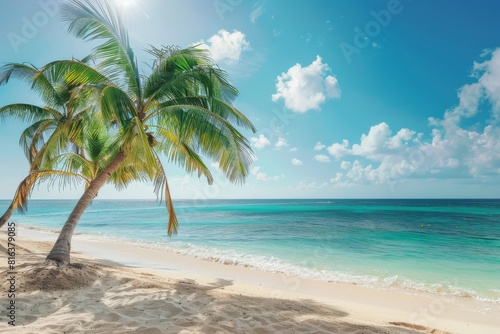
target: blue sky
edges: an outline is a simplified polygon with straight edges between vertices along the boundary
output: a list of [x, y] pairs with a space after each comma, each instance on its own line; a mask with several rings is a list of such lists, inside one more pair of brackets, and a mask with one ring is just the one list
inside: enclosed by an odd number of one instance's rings
[[[235, 105], [252, 120], [258, 129], [257, 134], [245, 133], [252, 143], [257, 158], [252, 167], [252, 172], [244, 186], [230, 185], [213, 167], [217, 182], [212, 186], [174, 166], [167, 167], [173, 198], [205, 199], [210, 198], [317, 198], [500, 197], [500, 33], [500, 2], [493, 0], [468, 1], [380, 0], [373, 1], [181, 0], [110, 0], [125, 16], [132, 44], [142, 65], [151, 60], [143, 50], [150, 45], [177, 45], [181, 47], [198, 44], [209, 49], [216, 62], [226, 71], [241, 93]], [[85, 56], [92, 47], [68, 35], [56, 12], [58, 5], [54, 0], [1, 1], [0, 24], [0, 62], [29, 62], [39, 66], [56, 59]], [[19, 183], [29, 168], [17, 142], [24, 125], [10, 120], [0, 123], [0, 134], [2, 161], [0, 165], [0, 198], [10, 199]], [[0, 105], [18, 102], [39, 103], [38, 98], [25, 84], [13, 81], [0, 88]], [[152, 184], [132, 184], [127, 190], [119, 192], [108, 186], [99, 193], [99, 198], [154, 198]], [[78, 198], [82, 191], [81, 187], [61, 190], [42, 185], [33, 192], [33, 198]]]

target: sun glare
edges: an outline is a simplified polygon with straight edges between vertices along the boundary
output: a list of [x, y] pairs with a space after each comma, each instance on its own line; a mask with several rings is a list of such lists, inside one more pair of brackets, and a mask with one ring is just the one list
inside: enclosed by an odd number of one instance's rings
[[127, 15], [131, 14], [128, 12], [132, 12], [132, 8], [137, 10], [142, 13], [145, 17], [149, 19], [149, 15], [137, 4], [136, 0], [115, 0], [115, 2], [116, 6], [122, 9], [122, 14]]
[[115, 2], [117, 5], [122, 7], [125, 8], [132, 7], [130, 6], [136, 5], [136, 4], [135, 0], [115, 0]]

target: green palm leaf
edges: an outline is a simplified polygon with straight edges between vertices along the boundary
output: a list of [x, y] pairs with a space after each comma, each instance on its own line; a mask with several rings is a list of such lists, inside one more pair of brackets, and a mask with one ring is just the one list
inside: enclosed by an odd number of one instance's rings
[[154, 184], [155, 192], [161, 201], [163, 199], [163, 195], [165, 196], [165, 200], [167, 211], [169, 215], [168, 219], [167, 232], [168, 235], [177, 234], [179, 224], [176, 213], [174, 208], [172, 199], [168, 184], [168, 182], [165, 171], [158, 156], [156, 155], [158, 171], [154, 179]]
[[134, 96], [141, 97], [141, 88], [139, 72], [134, 54], [129, 45], [128, 33], [123, 25], [121, 18], [115, 13], [107, 2], [99, 2], [95, 5], [88, 1], [83, 1], [75, 0], [71, 3], [66, 3], [60, 6], [63, 19], [69, 23], [68, 31], [77, 37], [86, 40], [104, 39], [105, 42], [95, 47], [92, 56], [96, 61], [100, 61], [96, 68], [117, 83], [124, 82], [127, 91]]
[[56, 112], [52, 109], [48, 107], [41, 107], [28, 104], [19, 103], [15, 104], [12, 104], [0, 107], [0, 120], [4, 121], [8, 118], [15, 118], [23, 122], [30, 123], [51, 117], [52, 116], [59, 116], [60, 114]]

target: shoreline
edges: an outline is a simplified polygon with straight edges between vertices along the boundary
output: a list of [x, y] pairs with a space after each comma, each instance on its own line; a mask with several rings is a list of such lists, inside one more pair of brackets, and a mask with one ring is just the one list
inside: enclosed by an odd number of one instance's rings
[[[237, 295], [262, 300], [268, 306], [277, 300], [289, 302], [299, 309], [311, 303], [317, 306], [325, 307], [331, 311], [342, 316], [331, 324], [328, 320], [324, 325], [332, 325], [333, 332], [342, 325], [365, 326], [381, 329], [391, 328], [391, 333], [434, 332], [465, 333], [493, 333], [500, 325], [500, 311], [496, 309], [485, 314], [478, 311], [476, 301], [463, 298], [462, 303], [453, 303], [437, 298], [421, 295], [411, 295], [389, 290], [380, 290], [349, 284], [318, 281], [262, 271], [249, 267], [226, 265], [189, 256], [155, 249], [146, 249], [133, 244], [114, 241], [87, 240], [79, 235], [74, 235], [72, 263], [93, 261], [100, 266], [110, 265], [113, 270], [120, 273], [125, 272], [148, 277], [152, 280], [183, 282], [187, 281], [200, 286], [219, 286], [218, 290], [236, 298], [236, 308], [239, 308]], [[23, 228], [18, 234], [17, 245], [25, 247], [32, 247], [37, 244], [43, 244], [46, 249], [57, 238], [54, 233]], [[243, 317], [238, 328], [244, 333], [245, 321]], [[272, 322], [271, 328], [279, 328], [279, 323], [287, 320]], [[45, 254], [37, 254], [37, 261], [42, 262]], [[267, 315], [253, 315], [260, 319]], [[0, 268], [4, 268], [7, 263], [1, 263]], [[268, 312], [277, 313], [272, 307]], [[52, 242], [46, 242], [52, 238]]]
[[[274, 257], [261, 258], [262, 254], [249, 259], [248, 254], [230, 252], [224, 254], [225, 250], [188, 244], [174, 245], [155, 241], [148, 243], [149, 241], [124, 237], [105, 236], [84, 232], [77, 232], [74, 239], [75, 243], [84, 242], [100, 244], [104, 242], [109, 243], [137, 246], [146, 251], [158, 251], [202, 260], [231, 266], [246, 267], [260, 271], [281, 274], [288, 277], [295, 277], [300, 280], [307, 280], [360, 286], [370, 289], [400, 292], [404, 294], [424, 296], [443, 299], [453, 303], [465, 300], [474, 300], [486, 310], [493, 308], [500, 310], [500, 299], [482, 294], [476, 290], [462, 286], [454, 286], [448, 282], [425, 282], [401, 276], [369, 276], [372, 274], [359, 273], [355, 274], [339, 272], [340, 278], [330, 272], [326, 274], [309, 268], [303, 268], [295, 264], [287, 262], [280, 266], [275, 263], [268, 264]], [[43, 237], [39, 240], [54, 242], [59, 231], [33, 226], [24, 226], [20, 229], [26, 229], [27, 235]], [[137, 265], [143, 267], [160, 268], [164, 265], [161, 261], [152, 263], [142, 263], [138, 261], [129, 261], [130, 256], [124, 256], [122, 252], [114, 252], [112, 257], [122, 264]], [[102, 252], [97, 251], [93, 252], [91, 248], [85, 247], [87, 253], [99, 258]], [[257, 264], [260, 258], [266, 265]]]

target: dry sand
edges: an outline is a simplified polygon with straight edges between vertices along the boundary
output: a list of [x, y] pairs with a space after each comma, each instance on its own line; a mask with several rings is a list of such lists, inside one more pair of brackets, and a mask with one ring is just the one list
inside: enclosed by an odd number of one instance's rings
[[[43, 261], [52, 243], [18, 236], [16, 247], [16, 327], [9, 326], [5, 317], [9, 301], [7, 294], [9, 282], [2, 280], [0, 304], [0, 332], [5, 333], [360, 333], [499, 333], [500, 323], [498, 309], [485, 314], [472, 310], [475, 306], [472, 300], [459, 305], [436, 300], [423, 296], [411, 296], [391, 291], [381, 291], [356, 286], [299, 279], [242, 267], [231, 266], [121, 243], [81, 240], [76, 236], [72, 264], [60, 267]], [[0, 235], [0, 270], [2, 278], [7, 277], [6, 234], [3, 230]], [[142, 260], [150, 269], [127, 266], [108, 261], [115, 258], [126, 263]], [[86, 254], [78, 253], [80, 249], [90, 250]], [[106, 255], [96, 257], [88, 253]]]

